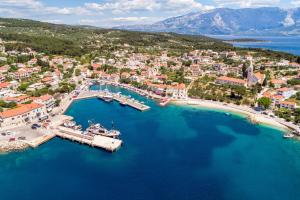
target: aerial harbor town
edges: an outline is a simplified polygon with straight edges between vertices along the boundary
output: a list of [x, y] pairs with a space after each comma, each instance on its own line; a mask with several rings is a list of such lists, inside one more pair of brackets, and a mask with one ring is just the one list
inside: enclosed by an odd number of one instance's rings
[[300, 193], [300, 0], [62, 0], [0, 0], [0, 177], [1, 183], [0, 200], [73, 200], [92, 199], [117, 200], [299, 200]]
[[[225, 110], [232, 111], [246, 114], [253, 123], [264, 123], [287, 129], [285, 138], [297, 137], [299, 134], [300, 112], [299, 104], [300, 100], [300, 64], [289, 60], [263, 57], [251, 50], [244, 54], [234, 51], [195, 50], [186, 52], [179, 56], [169, 55], [168, 50], [162, 50], [157, 56], [145, 53], [136, 53], [130, 50], [114, 50], [110, 58], [95, 55], [89, 62], [84, 62], [73, 57], [60, 55], [48, 55], [33, 50], [29, 47], [22, 51], [5, 49], [5, 43], [10, 41], [1, 40], [0, 47], [0, 131], [0, 148], [2, 152], [19, 150], [30, 147], [35, 147], [55, 137], [59, 137], [96, 147], [112, 152], [117, 150], [123, 144], [118, 130], [109, 130], [98, 123], [90, 123], [90, 127], [86, 130], [72, 121], [72, 117], [63, 114], [74, 100], [86, 98], [98, 98], [106, 102], [117, 101], [123, 106], [128, 106], [139, 111], [146, 111], [152, 109], [144, 103], [119, 93], [113, 93], [107, 90], [90, 90], [91, 85], [112, 85], [128, 89], [148, 98], [155, 99], [160, 106], [166, 106], [170, 103], [202, 106]], [[129, 47], [128, 43], [123, 46]]]

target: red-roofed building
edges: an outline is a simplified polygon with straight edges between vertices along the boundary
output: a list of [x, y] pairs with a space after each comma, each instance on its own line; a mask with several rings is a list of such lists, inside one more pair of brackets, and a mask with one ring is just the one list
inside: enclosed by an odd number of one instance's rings
[[32, 104], [22, 104], [15, 108], [1, 112], [0, 113], [0, 127], [6, 127], [17, 126], [22, 125], [29, 122], [34, 122], [38, 121], [41, 116], [45, 116], [46, 114], [46, 110], [44, 105], [35, 103], [30, 103]]
[[29, 96], [27, 95], [19, 95], [21, 96], [11, 97], [7, 97], [3, 98], [4, 101], [9, 102], [14, 102], [18, 104], [26, 103], [27, 102], [31, 100]]
[[234, 85], [241, 86], [245, 86], [245, 88], [247, 83], [246, 81], [242, 79], [235, 78], [223, 76], [222, 77], [218, 77], [216, 80], [217, 85], [218, 84], [223, 84], [221, 85], [225, 84]]
[[278, 105], [280, 108], [284, 108], [292, 110], [294, 110], [297, 106], [296, 102], [290, 101], [283, 101], [278, 104]]
[[188, 95], [187, 94], [187, 90], [185, 84], [180, 84], [170, 85], [160, 84], [146, 83], [150, 90], [152, 91], [158, 95], [164, 95], [164, 94], [174, 99], [186, 99]]
[[33, 73], [32, 69], [26, 68], [21, 68], [19, 69], [15, 72], [14, 73], [10, 73], [10, 75], [12, 78], [20, 80], [21, 79], [29, 78], [32, 74]]
[[48, 110], [54, 107], [55, 105], [55, 101], [54, 97], [48, 94], [38, 97], [34, 97], [32, 98], [33, 102], [45, 105]]
[[284, 84], [286, 84], [286, 81], [284, 80], [276, 79], [272, 79], [271, 82], [274, 86], [275, 88], [279, 88]]
[[0, 83], [0, 90], [4, 89], [8, 89], [11, 85], [11, 83], [9, 82], [4, 82]]

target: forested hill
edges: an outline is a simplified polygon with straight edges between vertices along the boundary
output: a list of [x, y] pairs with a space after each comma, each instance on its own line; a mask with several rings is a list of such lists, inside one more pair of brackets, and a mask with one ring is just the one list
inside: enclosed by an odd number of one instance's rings
[[0, 18], [0, 38], [6, 41], [17, 41], [17, 44], [7, 44], [7, 49], [18, 48], [23, 48], [27, 46], [31, 47], [36, 50], [54, 54], [63, 54], [75, 56], [81, 55], [92, 50], [99, 50], [106, 51], [129, 46], [136, 49], [136, 51], [155, 51], [163, 49], [168, 49], [175, 52], [173, 53], [186, 51], [190, 49], [205, 49], [210, 48], [216, 50], [223, 50], [232, 48], [232, 46], [215, 39], [210, 38], [203, 36], [194, 36], [182, 35], [171, 33], [150, 33], [104, 29], [93, 27], [63, 25], [59, 25], [23, 19], [12, 19]]
[[[183, 35], [174, 33], [154, 33], [108, 29], [104, 29], [88, 26], [82, 26], [60, 25], [36, 21], [24, 19], [18, 19], [0, 18], [0, 36], [5, 42], [6, 50], [20, 50], [29, 47], [37, 51], [49, 54], [54, 54], [76, 56], [81, 56], [96, 50], [99, 55], [109, 56], [111, 51], [127, 49], [135, 52], [155, 54], [163, 50], [168, 50], [169, 54], [179, 55], [185, 52], [188, 52], [194, 49], [211, 49], [216, 51], [233, 50], [239, 51], [243, 53], [248, 53], [247, 49], [236, 48], [229, 44], [216, 39], [211, 38], [204, 36]], [[255, 51], [262, 56], [270, 56], [292, 60], [296, 60], [297, 56], [285, 53], [256, 49]]]

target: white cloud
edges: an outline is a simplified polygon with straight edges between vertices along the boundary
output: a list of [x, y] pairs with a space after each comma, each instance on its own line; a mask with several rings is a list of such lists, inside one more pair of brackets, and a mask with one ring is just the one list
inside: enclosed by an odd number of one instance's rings
[[78, 21], [78, 24], [83, 25], [90, 25], [104, 27], [110, 27], [124, 25], [128, 25], [145, 24], [157, 22], [157, 21], [162, 20], [162, 18], [156, 17], [113, 17], [115, 18], [101, 19], [82, 19]]
[[155, 0], [115, 0], [115, 1], [104, 3], [85, 3], [86, 8], [97, 11], [116, 11], [120, 12], [139, 11], [147, 10], [150, 11], [156, 9], [157, 9], [160, 7], [160, 3], [159, 3]]
[[150, 18], [148, 17], [120, 17], [116, 18], [112, 18], [111, 20], [113, 21], [120, 22], [135, 22], [143, 20], [147, 20]]
[[297, 7], [300, 6], [300, 0], [295, 0], [291, 1], [291, 4]]
[[282, 23], [285, 27], [292, 26], [296, 23], [295, 22], [293, 18], [292, 17], [292, 13], [288, 13], [285, 19]]
[[16, 7], [29, 8], [37, 8], [42, 7], [42, 3], [38, 1], [34, 0], [0, 0], [0, 5]]
[[[0, 5], [2, 8], [6, 8], [11, 10], [12, 11], [20, 13], [18, 14], [22, 14], [25, 16], [29, 14], [37, 14], [41, 15], [50, 14], [71, 15], [92, 15], [92, 12], [82, 7], [50, 7], [45, 5], [41, 2], [36, 0], [0, 0]], [[26, 11], [23, 10], [28, 10]], [[32, 12], [30, 13], [27, 12]]]
[[44, 7], [44, 11], [48, 13], [56, 14], [67, 15], [92, 15], [92, 12], [84, 8], [80, 7], [66, 7], [62, 8], [56, 7]]
[[275, 6], [281, 1], [279, 0], [214, 0], [215, 4], [219, 7], [233, 7], [231, 6], [244, 8], [253, 7], [260, 7]]
[[103, 3], [85, 3], [86, 8], [97, 11], [110, 11], [115, 14], [125, 13], [137, 11], [154, 11], [158, 12], [160, 11], [165, 12], [163, 11], [170, 12], [177, 12], [179, 15], [180, 13], [195, 10], [204, 10], [213, 8], [210, 6], [204, 6], [200, 3], [194, 0], [114, 0], [114, 1]]

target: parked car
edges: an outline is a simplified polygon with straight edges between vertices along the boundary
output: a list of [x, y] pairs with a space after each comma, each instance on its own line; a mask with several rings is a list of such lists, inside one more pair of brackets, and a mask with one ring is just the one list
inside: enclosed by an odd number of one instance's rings
[[41, 127], [42, 126], [38, 124], [34, 124], [30, 127], [33, 129], [36, 129]]
[[18, 137], [18, 140], [25, 140], [27, 138], [25, 136], [22, 136]]

